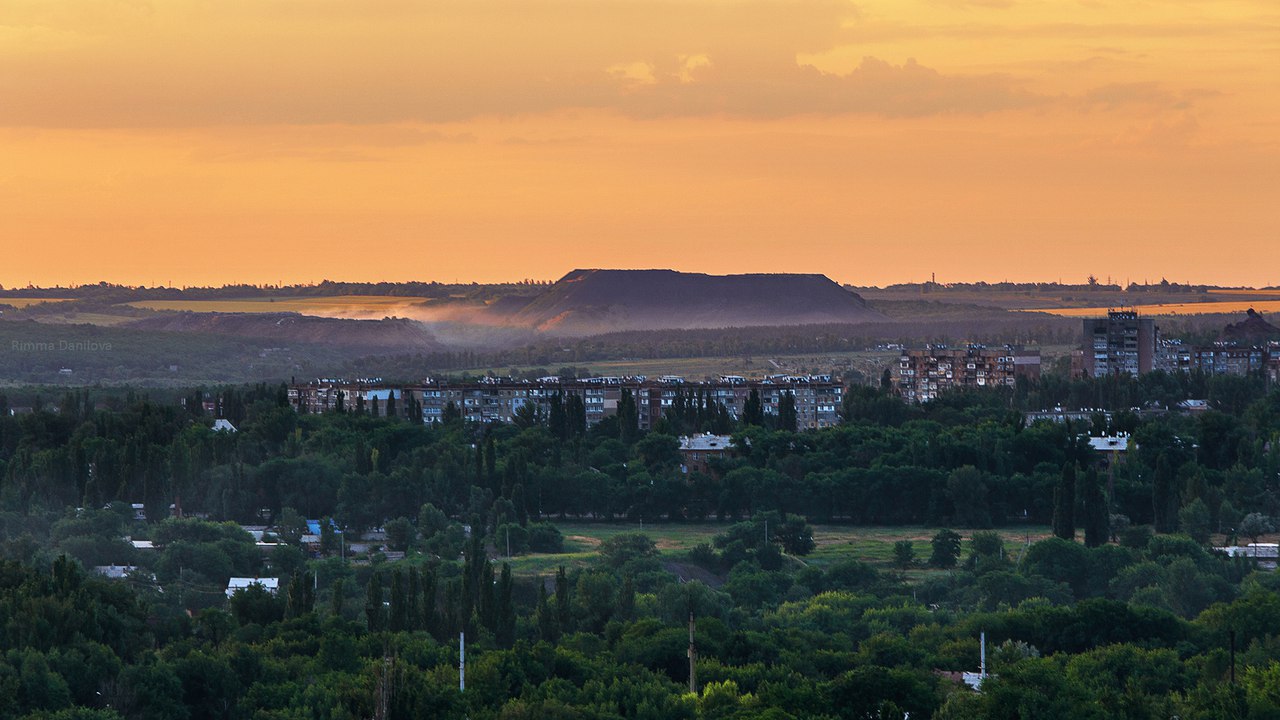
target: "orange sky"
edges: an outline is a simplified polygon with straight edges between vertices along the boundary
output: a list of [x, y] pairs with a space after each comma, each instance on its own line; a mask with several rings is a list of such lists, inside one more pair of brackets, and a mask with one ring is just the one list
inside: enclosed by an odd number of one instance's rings
[[1257, 285], [1280, 283], [1280, 7], [1272, 0], [810, 0], [359, 0], [2, 0], [0, 20], [0, 281], [7, 286], [96, 282], [199, 284], [374, 280], [463, 280], [554, 279], [573, 267], [663, 267], [706, 272], [817, 272], [857, 284], [958, 280], [1145, 279]]

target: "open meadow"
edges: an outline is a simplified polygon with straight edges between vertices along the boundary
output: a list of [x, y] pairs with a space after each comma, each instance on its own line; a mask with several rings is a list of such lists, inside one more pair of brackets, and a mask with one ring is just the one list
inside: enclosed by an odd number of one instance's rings
[[[711, 523], [678, 524], [600, 523], [554, 523], [564, 536], [564, 554], [533, 553], [502, 560], [510, 562], [514, 573], [524, 576], [553, 574], [561, 564], [568, 568], [588, 566], [599, 556], [598, 549], [602, 542], [621, 533], [641, 532], [653, 540], [661, 557], [676, 566], [672, 570], [683, 576], [688, 552], [698, 544], [712, 543], [715, 536], [726, 531], [731, 523]], [[845, 560], [859, 560], [883, 569], [893, 569], [894, 544], [905, 539], [912, 543], [918, 565], [907, 573], [914, 578], [936, 572], [925, 565], [931, 551], [930, 540], [940, 529], [920, 526], [881, 527], [813, 524], [812, 529], [816, 547], [809, 555], [795, 559], [798, 563], [826, 566]], [[1027, 545], [1051, 536], [1048, 526], [1027, 525], [995, 529], [1005, 541], [1006, 551], [1016, 559]], [[955, 530], [964, 538], [961, 561], [968, 557], [971, 530]], [[501, 537], [495, 539], [497, 554], [503, 554]]]
[[344, 296], [278, 298], [274, 297], [258, 297], [231, 299], [199, 300], [145, 300], [126, 303], [133, 307], [161, 311], [217, 312], [226, 313], [268, 313], [291, 312], [322, 317], [382, 317], [396, 314], [397, 310], [432, 302], [429, 298], [415, 297], [343, 295]]
[[51, 303], [66, 302], [68, 298], [18, 297], [6, 297], [0, 296], [0, 305], [7, 305], [16, 308], [25, 308], [34, 305], [46, 303]]
[[[1200, 302], [1181, 302], [1153, 304], [1126, 305], [1125, 308], [1135, 310], [1142, 316], [1219, 314], [1224, 313], [1243, 313], [1250, 309], [1262, 312], [1280, 312], [1280, 299], [1259, 299], [1255, 300], [1204, 301]], [[1101, 317], [1116, 306], [1108, 307], [1097, 306], [1064, 308], [1047, 307], [1027, 309], [1026, 312], [1040, 312], [1065, 317]]]

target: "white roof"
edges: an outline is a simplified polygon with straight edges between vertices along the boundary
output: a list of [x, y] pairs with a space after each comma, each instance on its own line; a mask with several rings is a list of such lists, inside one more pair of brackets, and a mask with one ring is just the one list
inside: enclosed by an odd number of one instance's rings
[[130, 543], [136, 549], [155, 549], [154, 541], [146, 540], [131, 540]]
[[1090, 437], [1089, 442], [1093, 450], [1101, 452], [1127, 452], [1129, 441], [1129, 435], [1120, 435], [1116, 436]]
[[125, 565], [127, 566], [108, 565], [110, 566], [94, 566], [93, 570], [95, 573], [111, 579], [122, 579], [132, 572], [137, 570], [137, 566]]
[[732, 444], [731, 436], [721, 435], [704, 434], [693, 436], [681, 436], [680, 441], [680, 450], [685, 451], [699, 451], [726, 450], [730, 448]]
[[212, 430], [216, 431], [238, 432], [235, 426], [227, 420], [219, 418], [215, 420]]
[[269, 592], [273, 594], [278, 590], [279, 583], [279, 579], [274, 577], [263, 578], [231, 577], [228, 582], [226, 593], [228, 597], [232, 596], [236, 591], [248, 588], [252, 585], [259, 585]]

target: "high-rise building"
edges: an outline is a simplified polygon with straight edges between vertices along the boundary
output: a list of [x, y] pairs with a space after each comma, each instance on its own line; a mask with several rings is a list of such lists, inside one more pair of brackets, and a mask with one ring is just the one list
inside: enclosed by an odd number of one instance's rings
[[1106, 318], [1088, 318], [1083, 321], [1082, 373], [1088, 376], [1101, 377], [1116, 375], [1127, 375], [1136, 376], [1153, 370], [1158, 339], [1158, 329], [1151, 318], [1140, 318], [1134, 310], [1110, 310]]

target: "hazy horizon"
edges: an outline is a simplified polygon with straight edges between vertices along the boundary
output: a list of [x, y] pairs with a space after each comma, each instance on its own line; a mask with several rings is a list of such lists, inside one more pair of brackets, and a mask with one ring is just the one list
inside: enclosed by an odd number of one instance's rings
[[[479, 279], [465, 277], [453, 279], [434, 277], [377, 277], [361, 279], [346, 277], [325, 277], [313, 280], [255, 282], [233, 279], [224, 282], [202, 283], [132, 282], [104, 279], [76, 282], [61, 281], [48, 284], [9, 283], [0, 281], [0, 290], [17, 292], [26, 289], [48, 290], [61, 288], [72, 289], [103, 284], [140, 289], [214, 289], [242, 285], [265, 288], [315, 287], [325, 283], [346, 284], [401, 284], [418, 283], [496, 285], [532, 283], [555, 284], [571, 271], [551, 277], [539, 278], [534, 277]], [[1090, 276], [1052, 278], [1044, 277], [1020, 279], [1010, 278], [951, 278], [937, 277], [935, 281], [929, 276], [882, 283], [862, 283], [845, 280], [814, 270], [779, 271], [775, 270], [748, 270], [740, 272], [721, 272], [650, 267], [600, 267], [593, 270], [671, 270], [676, 272], [714, 276], [787, 274], [798, 275], [822, 275], [842, 286], [869, 289], [882, 289], [897, 285], [923, 284], [932, 281], [942, 286], [985, 284], [1060, 284], [1066, 286], [1085, 286]], [[1278, 289], [1280, 285], [1244, 285], [1209, 282], [1197, 279], [1167, 278], [1120, 278], [1095, 275], [1091, 277], [1101, 286], [1115, 285], [1123, 289], [1131, 284], [1155, 286], [1166, 280], [1169, 284], [1213, 287], [1229, 290], [1259, 290]]]

